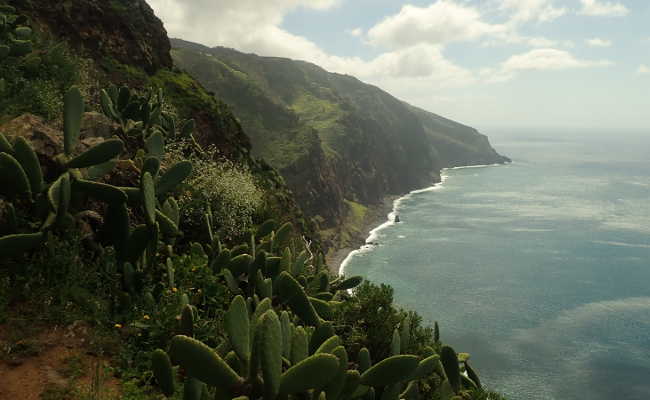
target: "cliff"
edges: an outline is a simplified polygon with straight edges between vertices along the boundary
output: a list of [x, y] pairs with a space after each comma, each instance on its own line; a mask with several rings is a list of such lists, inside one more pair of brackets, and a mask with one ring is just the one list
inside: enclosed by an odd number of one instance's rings
[[221, 47], [210, 48], [182, 40], [172, 39], [172, 55], [177, 65], [201, 81], [205, 87], [230, 104], [251, 139], [253, 155], [264, 159], [280, 171], [306, 214], [319, 226], [331, 245], [349, 244], [352, 227], [349, 222], [360, 208], [379, 205], [386, 196], [400, 194], [437, 182], [441, 168], [463, 165], [501, 163], [509, 161], [492, 148], [487, 138], [474, 129], [417, 108], [403, 102], [374, 86], [366, 84], [351, 76], [330, 73], [313, 64], [281, 58], [259, 56]]

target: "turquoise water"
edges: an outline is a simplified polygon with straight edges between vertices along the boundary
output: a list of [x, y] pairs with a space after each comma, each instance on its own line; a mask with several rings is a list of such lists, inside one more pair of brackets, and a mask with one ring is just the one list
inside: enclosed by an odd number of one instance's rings
[[402, 223], [384, 225], [369, 238], [374, 244], [352, 254], [344, 264], [345, 275], [359, 274], [375, 282], [393, 285], [397, 304], [416, 310], [428, 321], [439, 320], [443, 341], [470, 354], [485, 383], [514, 400], [613, 400], [650, 400], [650, 139], [634, 138], [610, 140], [589, 138], [558, 139], [539, 136], [533, 139], [491, 138], [498, 151], [514, 159], [513, 165], [446, 170], [444, 182], [436, 188], [415, 192], [398, 201], [396, 207]]

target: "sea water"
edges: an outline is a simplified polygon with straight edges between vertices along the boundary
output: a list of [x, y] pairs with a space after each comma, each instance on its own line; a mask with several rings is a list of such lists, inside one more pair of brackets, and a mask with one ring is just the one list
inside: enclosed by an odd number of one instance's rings
[[[486, 384], [513, 400], [650, 400], [650, 139], [639, 136], [520, 135], [493, 138], [496, 149], [514, 159], [511, 165], [445, 170], [442, 184], [412, 193], [397, 201], [388, 222], [372, 232], [368, 245], [352, 253], [341, 267], [346, 275], [361, 275], [376, 283], [388, 283], [394, 288], [397, 305], [418, 311], [427, 322], [440, 321], [442, 340], [459, 351], [471, 353], [471, 361]], [[402, 222], [391, 222], [396, 212]]]

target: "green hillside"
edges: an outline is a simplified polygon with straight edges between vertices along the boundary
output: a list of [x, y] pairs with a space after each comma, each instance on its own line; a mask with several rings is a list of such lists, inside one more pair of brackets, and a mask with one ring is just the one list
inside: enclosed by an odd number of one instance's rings
[[[261, 57], [221, 47], [211, 48], [180, 40], [172, 39], [172, 56], [179, 67], [196, 77], [205, 87], [230, 104], [251, 139], [253, 155], [264, 159], [280, 171], [305, 212], [327, 234], [334, 227], [347, 226], [354, 213], [348, 204], [377, 205], [388, 195], [397, 195], [438, 181], [440, 168], [463, 165], [500, 163], [509, 161], [496, 153], [485, 136], [473, 129], [408, 105], [376, 87], [366, 84], [351, 76], [330, 73], [313, 64], [281, 58]], [[331, 238], [335, 246], [347, 240], [340, 236]]]

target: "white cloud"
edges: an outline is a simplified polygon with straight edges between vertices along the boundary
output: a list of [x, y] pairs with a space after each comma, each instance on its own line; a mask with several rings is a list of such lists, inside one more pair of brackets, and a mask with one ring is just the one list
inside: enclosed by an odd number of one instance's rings
[[531, 21], [548, 22], [556, 19], [566, 14], [568, 11], [566, 7], [557, 7], [553, 4], [553, 0], [499, 0], [499, 9], [502, 11], [512, 12], [510, 23], [514, 23], [516, 24]]
[[617, 17], [621, 17], [625, 16], [629, 13], [629, 9], [624, 5], [622, 3], [597, 0], [580, 0], [582, 4], [582, 8], [579, 12], [580, 14], [590, 16]]
[[458, 41], [469, 41], [478, 39], [484, 36], [504, 33], [509, 29], [504, 25], [495, 25], [484, 22], [479, 12], [474, 8], [458, 4], [450, 0], [440, 0], [425, 8], [408, 5], [404, 6], [398, 14], [388, 17], [368, 31], [368, 37], [371, 44], [394, 48], [401, 48], [423, 43], [438, 45]]
[[444, 57], [440, 46], [425, 44], [419, 44], [407, 48], [383, 54], [366, 64], [364, 72], [359, 71], [363, 77], [364, 74], [373, 77], [384, 76], [392, 78], [423, 78], [434, 77], [442, 81], [450, 81], [468, 83], [472, 82], [473, 78], [471, 72], [452, 63]]
[[576, 47], [572, 40], [554, 40], [543, 37], [538, 37], [522, 36], [513, 31], [512, 33], [489, 39], [482, 43], [484, 44], [482, 45], [492, 47], [507, 44], [517, 44], [524, 45], [535, 48], [559, 47], [570, 48]]
[[355, 28], [353, 29], [347, 30], [346, 32], [352, 36], [357, 37], [361, 37], [363, 34], [363, 30], [360, 28]]
[[[179, 0], [148, 0], [156, 13], [164, 22], [171, 36], [210, 45], [222, 45], [261, 55], [285, 57], [312, 62], [330, 71], [352, 75], [385, 88], [414, 87], [420, 86], [426, 81], [427, 88], [438, 87], [463, 86], [475, 81], [472, 73], [445, 58], [441, 46], [424, 43], [419, 43], [386, 52], [370, 60], [363, 60], [357, 57], [341, 57], [329, 54], [308, 39], [288, 32], [280, 27], [285, 14], [298, 7], [308, 7], [322, 9], [335, 6], [339, 0], [269, 0], [261, 3], [256, 0], [222, 0], [218, 8], [214, 7], [209, 0], [197, 0], [190, 2]], [[354, 36], [363, 37], [363, 29], [357, 28], [347, 32]]]
[[643, 75], [650, 74], [650, 67], [644, 64], [641, 64], [637, 70], [637, 72], [639, 75]]
[[535, 49], [522, 54], [514, 55], [509, 58], [505, 61], [496, 69], [483, 69], [480, 73], [483, 79], [488, 83], [503, 82], [512, 79], [519, 73], [525, 71], [539, 70], [555, 71], [580, 68], [603, 67], [612, 65], [612, 62], [607, 60], [582, 60], [577, 58], [567, 51], [550, 48], [543, 49]]
[[[202, 43], [208, 45], [227, 45], [250, 51], [254, 50], [252, 43], [266, 42], [265, 47], [274, 47], [268, 44], [274, 39], [288, 39], [292, 40], [297, 37], [279, 28], [285, 15], [292, 10], [302, 7], [323, 10], [336, 6], [340, 0], [266, 0], [262, 2], [255, 0], [220, 0], [217, 5], [213, 0], [194, 0], [190, 1], [176, 0], [148, 0], [148, 2], [162, 20], [171, 36]], [[304, 46], [304, 42], [297, 45]]]
[[589, 46], [594, 47], [611, 47], [613, 43], [611, 42], [613, 41], [605, 39], [597, 38], [593, 38], [591, 39], [587, 39], [586, 42]]
[[598, 61], [582, 60], [577, 59], [573, 55], [566, 51], [556, 49], [548, 48], [546, 49], [538, 49], [532, 50], [526, 53], [512, 56], [502, 64], [503, 68], [510, 71], [529, 70], [559, 70], [576, 68], [599, 67], [611, 65], [611, 61], [602, 60]]

